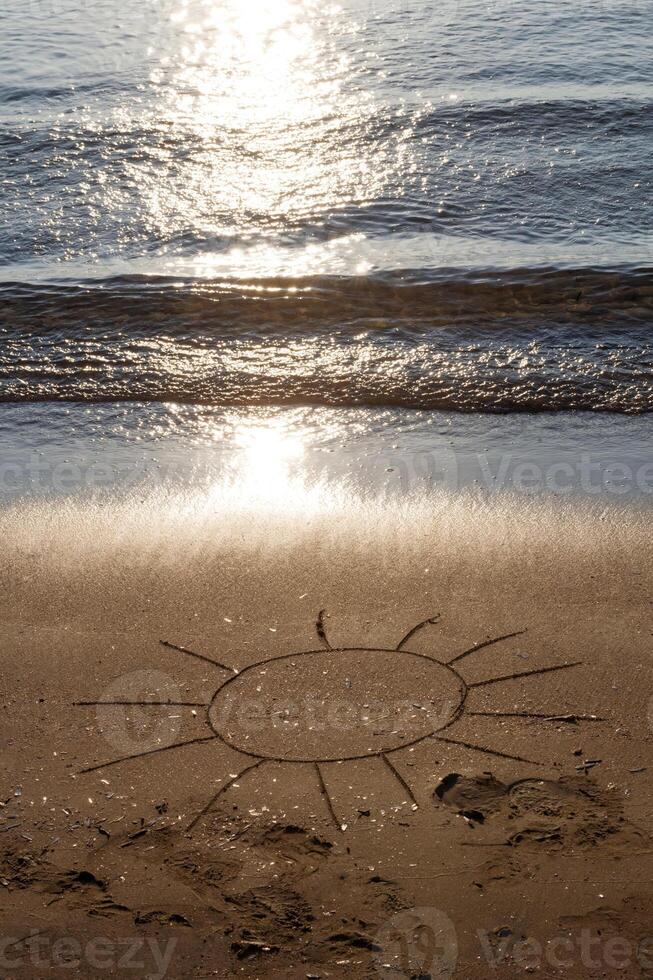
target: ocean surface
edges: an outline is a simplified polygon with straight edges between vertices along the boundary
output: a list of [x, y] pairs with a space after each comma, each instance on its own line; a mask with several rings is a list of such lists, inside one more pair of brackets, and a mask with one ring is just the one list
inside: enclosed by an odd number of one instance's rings
[[169, 402], [225, 409], [272, 406], [436, 410], [475, 413], [598, 411], [634, 415], [653, 409], [653, 35], [650, 0], [489, 0], [341, 0], [17, 0], [0, 0], [0, 401]]

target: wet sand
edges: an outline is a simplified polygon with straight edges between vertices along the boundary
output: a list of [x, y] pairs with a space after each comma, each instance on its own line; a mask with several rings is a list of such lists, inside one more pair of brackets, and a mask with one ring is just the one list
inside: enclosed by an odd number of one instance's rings
[[647, 976], [653, 971], [651, 803], [652, 583], [649, 515], [625, 511], [440, 498], [430, 502], [365, 506], [344, 498], [327, 512], [250, 514], [234, 500], [133, 500], [123, 505], [19, 505], [2, 513], [2, 735], [4, 750], [0, 818], [0, 865], [3, 974], [64, 976], [432, 977]]

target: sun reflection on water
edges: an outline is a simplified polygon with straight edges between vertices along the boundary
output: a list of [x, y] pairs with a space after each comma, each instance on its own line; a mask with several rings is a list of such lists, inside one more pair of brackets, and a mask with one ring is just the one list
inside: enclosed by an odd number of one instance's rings
[[[143, 189], [153, 224], [161, 233], [182, 217], [200, 246], [192, 245], [192, 259], [197, 258], [200, 274], [206, 274], [212, 256], [237, 269], [238, 257], [228, 239], [250, 233], [259, 238], [258, 273], [265, 275], [266, 261], [278, 273], [279, 226], [291, 235], [294, 224], [339, 208], [345, 200], [364, 206], [381, 196], [390, 175], [404, 168], [403, 147], [370, 139], [377, 107], [368, 86], [359, 83], [351, 61], [351, 47], [339, 42], [356, 27], [340, 7], [321, 4], [318, 0], [180, 0], [170, 16], [170, 33], [151, 78], [159, 102], [157, 124], [170, 132], [172, 155], [180, 143], [194, 148], [177, 159], [175, 181], [150, 181]], [[316, 256], [307, 252], [307, 264], [314, 267]]]
[[208, 498], [210, 504], [228, 508], [232, 512], [245, 512], [287, 514], [297, 518], [331, 509], [342, 496], [340, 488], [308, 477], [304, 463], [306, 447], [302, 432], [284, 425], [281, 420], [270, 420], [268, 424], [243, 423], [234, 434], [235, 453], [228, 473], [210, 487]]
[[285, 480], [293, 461], [301, 459], [306, 449], [299, 433], [287, 431], [281, 424], [272, 424], [267, 426], [253, 427], [243, 426], [236, 436], [234, 441], [239, 450], [241, 465], [246, 472], [266, 482], [276, 482], [275, 474]]
[[204, 0], [184, 0], [171, 19], [179, 25], [180, 43], [178, 80], [184, 83], [178, 108], [189, 113], [200, 131], [205, 127], [212, 129], [217, 125], [246, 132], [272, 122], [302, 122], [321, 114], [321, 97], [333, 91], [336, 79], [319, 78], [316, 60], [319, 49], [313, 21], [318, 6], [311, 0], [251, 0], [246, 5], [237, 0], [224, 0], [218, 4]]

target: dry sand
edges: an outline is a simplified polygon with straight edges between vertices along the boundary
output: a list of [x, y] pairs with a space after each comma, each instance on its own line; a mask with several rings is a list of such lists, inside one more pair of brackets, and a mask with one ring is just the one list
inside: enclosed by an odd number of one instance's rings
[[[435, 977], [639, 977], [653, 974], [651, 791], [652, 600], [650, 514], [465, 500], [366, 505], [342, 498], [325, 511], [315, 501], [299, 515], [249, 511], [235, 501], [191, 499], [12, 509], [2, 515], [2, 731], [4, 752], [0, 820], [1, 971], [3, 976]], [[82, 701], [185, 702], [130, 706], [77, 704]]]

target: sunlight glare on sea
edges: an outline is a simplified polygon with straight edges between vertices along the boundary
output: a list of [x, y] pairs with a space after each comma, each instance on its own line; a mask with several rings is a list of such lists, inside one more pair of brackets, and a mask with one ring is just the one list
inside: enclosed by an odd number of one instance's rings
[[652, 302], [651, 37], [642, 0], [580, 1], [388, 0], [59, 0], [3, 0], [0, 39], [0, 299], [0, 399], [4, 401], [159, 402], [230, 408], [292, 406], [504, 412], [591, 411], [644, 414], [653, 406], [651, 319]]
[[[272, 221], [294, 222], [315, 211], [337, 207], [345, 199], [373, 200], [382, 193], [390, 172], [405, 168], [406, 162], [395, 141], [381, 148], [365, 136], [372, 125], [376, 102], [369, 87], [348, 85], [353, 68], [348, 54], [339, 44], [340, 33], [356, 31], [356, 22], [343, 17], [342, 8], [312, 0], [258, 0], [244, 5], [240, 0], [182, 0], [169, 17], [173, 30], [150, 75], [160, 99], [151, 108], [180, 143], [193, 142], [195, 152], [181, 156], [179, 178], [171, 184], [148, 178], [143, 189], [154, 225], [165, 230], [172, 214], [185, 213], [187, 224], [217, 239], [251, 225], [263, 230]], [[320, 250], [329, 251], [328, 242], [291, 257], [286, 267], [280, 269], [277, 240], [258, 244], [254, 263], [246, 262], [246, 268], [260, 276], [280, 274], [303, 275], [320, 267]], [[237, 266], [244, 253], [241, 247], [211, 253], [209, 243], [188, 272], [204, 276]], [[228, 225], [208, 216], [229, 214]]]

